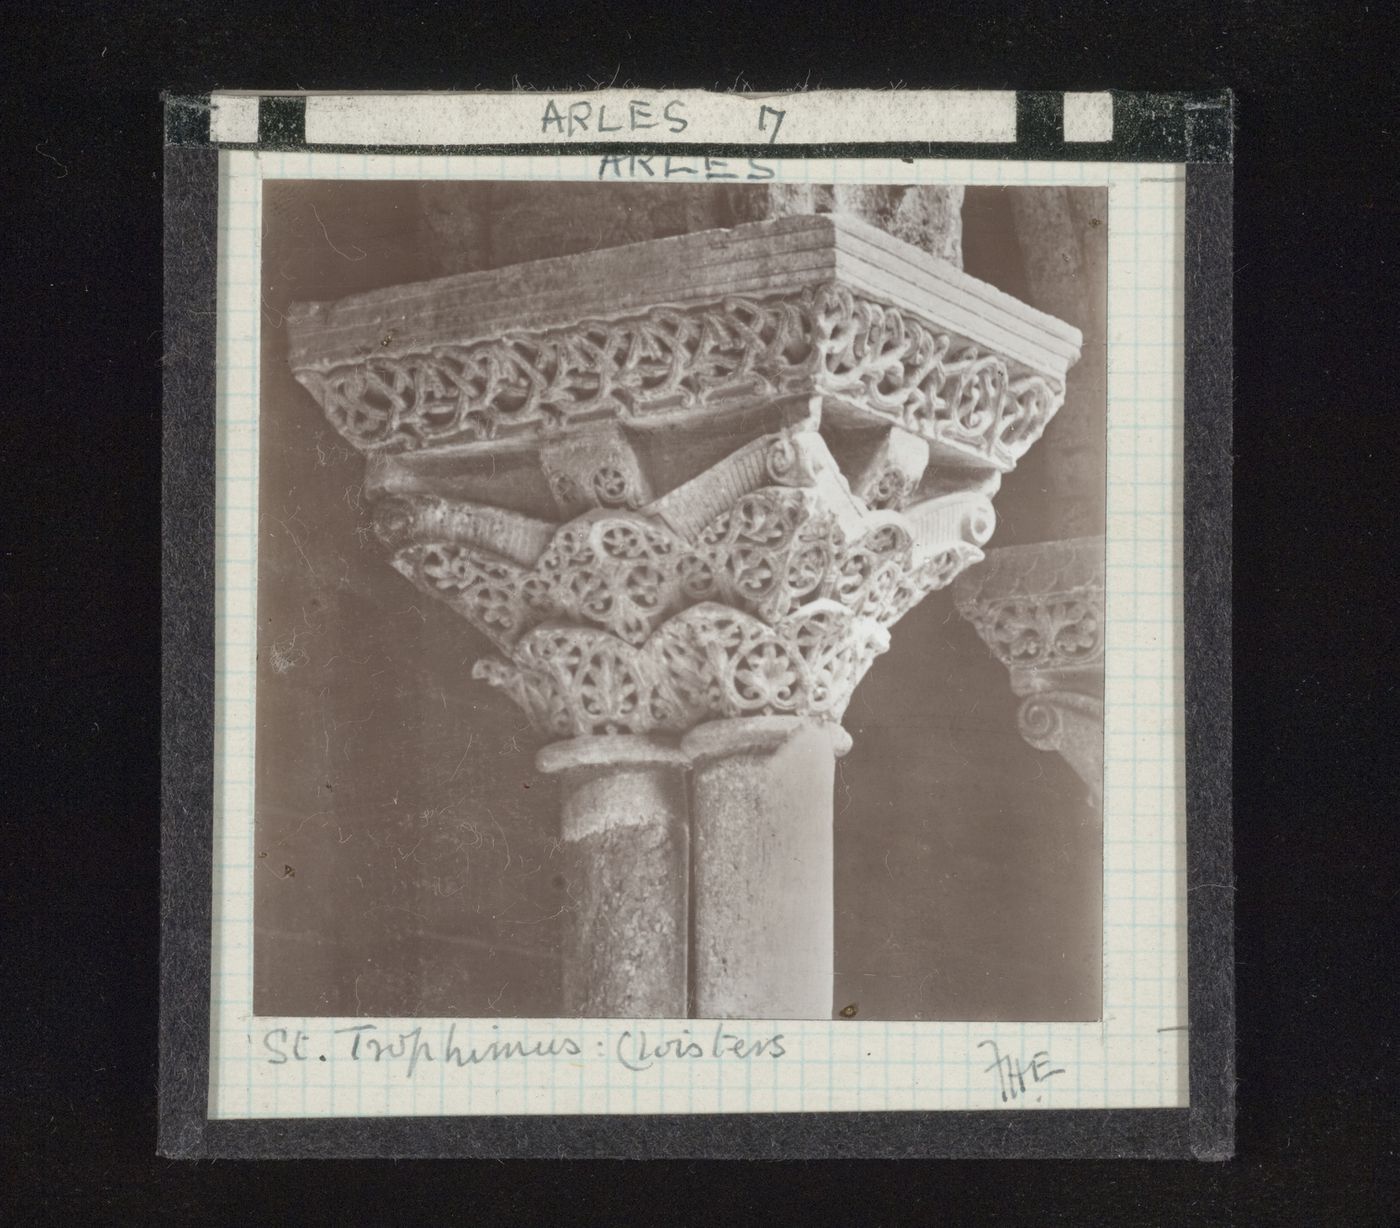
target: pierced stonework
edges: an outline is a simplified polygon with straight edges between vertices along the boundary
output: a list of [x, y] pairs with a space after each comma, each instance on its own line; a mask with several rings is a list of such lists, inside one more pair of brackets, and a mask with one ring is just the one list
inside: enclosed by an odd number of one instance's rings
[[361, 450], [406, 450], [437, 444], [481, 444], [524, 434], [543, 436], [592, 422], [640, 419], [670, 411], [696, 412], [747, 398], [813, 394], [833, 398], [858, 415], [894, 423], [919, 436], [1000, 468], [1009, 468], [1041, 434], [1063, 399], [1063, 384], [938, 330], [906, 311], [860, 296], [838, 283], [825, 282], [782, 297], [752, 298], [736, 295], [684, 310], [659, 306], [633, 319], [582, 321], [564, 328], [364, 358], [350, 363], [300, 366], [295, 372], [342, 435]]
[[[504, 557], [479, 540], [395, 539], [394, 567], [424, 590], [443, 599], [502, 648], [545, 621], [570, 622], [604, 630], [633, 646], [645, 642], [661, 622], [698, 601], [722, 601], [773, 624], [814, 600], [832, 600], [857, 615], [890, 626], [930, 591], [945, 586], [981, 554], [964, 517], [944, 516], [935, 535], [890, 512], [869, 513], [854, 522], [829, 508], [816, 489], [765, 487], [742, 496], [690, 542], [650, 515], [594, 510], [561, 527], [535, 560]], [[431, 525], [471, 519], [462, 509], [422, 516]]]
[[1092, 590], [1079, 589], [1035, 599], [1009, 598], [977, 610], [974, 620], [980, 635], [1002, 662], [1012, 670], [1020, 672], [1044, 669], [1081, 668], [1102, 659], [1102, 605]]
[[943, 542], [936, 559], [924, 558], [909, 523], [893, 513], [872, 513], [851, 532], [810, 492], [773, 489], [746, 496], [702, 534], [697, 552], [709, 571], [719, 595], [773, 623], [813, 599], [832, 599], [855, 613], [891, 625], [932, 588], [948, 583], [956, 572], [981, 555], [979, 550], [959, 538]]
[[602, 630], [550, 624], [535, 629], [517, 643], [509, 659], [485, 658], [474, 666], [473, 675], [505, 691], [524, 709], [539, 732], [561, 737], [614, 733], [683, 732], [706, 720], [755, 715], [799, 715], [839, 721], [855, 687], [873, 659], [888, 646], [888, 633], [875, 621], [857, 616], [834, 601], [812, 602], [772, 626], [740, 610], [709, 602], [690, 607], [663, 624], [644, 644], [635, 647]]
[[[549, 257], [289, 309], [286, 330], [291, 370], [338, 432], [367, 458], [363, 492], [393, 567], [489, 638], [495, 649], [470, 671], [523, 710], [542, 746], [537, 769], [558, 774], [570, 927], [564, 976], [566, 1004], [581, 1016], [819, 1019], [833, 1010], [834, 759], [851, 745], [839, 722], [898, 619], [980, 561], [996, 522], [991, 497], [1059, 409], [1081, 334], [957, 268], [960, 188], [776, 185], [749, 193], [767, 220], [699, 231], [736, 212], [723, 189], [701, 200], [674, 189], [604, 198], [577, 184], [537, 198], [534, 186], [481, 185], [467, 196], [521, 206], [514, 218], [435, 210], [427, 225], [444, 239], [445, 267], [504, 265], [530, 251]], [[1084, 673], [1033, 671], [1068, 654], [1079, 619], [1062, 610], [1037, 623], [1022, 605], [1039, 589], [999, 593], [993, 640], [1036, 686], [1020, 713], [1024, 736], [1092, 773], [1092, 704], [1074, 692]]]
[[393, 556], [394, 567], [427, 591], [439, 595], [501, 647], [508, 647], [531, 628], [548, 619], [575, 621], [605, 630], [632, 645], [645, 641], [659, 622], [686, 602], [701, 599], [713, 587], [701, 563], [688, 556], [687, 546], [664, 526], [633, 513], [591, 512], [558, 529], [547, 549], [528, 567], [507, 561], [476, 545], [465, 543], [418, 542], [403, 547]]

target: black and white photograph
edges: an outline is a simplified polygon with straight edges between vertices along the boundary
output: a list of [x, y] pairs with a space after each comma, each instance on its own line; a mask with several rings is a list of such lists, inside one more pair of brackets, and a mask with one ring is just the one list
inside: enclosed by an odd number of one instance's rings
[[262, 189], [257, 440], [253, 997], [259, 1017], [1090, 1022], [1102, 1018], [1108, 188], [791, 181], [750, 160], [716, 183], [269, 178]]

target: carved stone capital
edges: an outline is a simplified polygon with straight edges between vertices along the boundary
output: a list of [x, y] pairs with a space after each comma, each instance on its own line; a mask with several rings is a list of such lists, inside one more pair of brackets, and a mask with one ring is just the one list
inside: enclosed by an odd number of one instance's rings
[[788, 218], [548, 260], [295, 309], [289, 321], [293, 370], [347, 440], [366, 454], [376, 533], [399, 573], [461, 614], [498, 648], [472, 672], [510, 695], [548, 738], [681, 734], [713, 720], [794, 716], [835, 723], [898, 618], [979, 559], [996, 522], [990, 496], [1058, 407], [1079, 334], [881, 231], [848, 217]]
[[888, 646], [888, 634], [878, 622], [857, 616], [833, 601], [819, 599], [773, 625], [728, 606], [707, 602], [689, 607], [665, 622], [642, 644], [634, 646], [609, 633], [579, 626], [541, 625], [517, 642], [508, 659], [484, 658], [473, 667], [473, 675], [505, 691], [527, 712], [537, 729], [562, 737], [604, 733], [684, 732], [702, 721], [752, 715], [802, 715], [839, 721], [854, 688], [874, 658]]
[[1009, 672], [1013, 693], [1024, 698], [1017, 717], [1020, 733], [1035, 748], [1060, 753], [1086, 783], [1095, 804], [1101, 801], [1103, 772], [1104, 538], [1090, 537], [990, 550], [983, 561], [959, 578], [955, 586], [957, 607]]

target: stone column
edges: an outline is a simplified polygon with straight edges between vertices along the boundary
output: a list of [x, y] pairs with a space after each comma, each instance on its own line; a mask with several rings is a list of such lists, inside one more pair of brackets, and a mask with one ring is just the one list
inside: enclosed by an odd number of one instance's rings
[[1035, 748], [1060, 754], [1086, 784], [1090, 803], [1097, 809], [1102, 805], [1104, 750], [1104, 537], [1088, 537], [990, 550], [984, 561], [961, 576], [955, 586], [958, 610], [971, 622], [996, 657], [1009, 669], [1012, 691], [1023, 699], [1017, 715], [1021, 737]]
[[789, 716], [761, 716], [709, 722], [696, 727], [684, 738], [683, 749], [693, 765], [692, 905], [693, 1013], [697, 1018], [830, 1018], [832, 1008], [834, 911], [833, 816], [834, 762], [852, 743], [840, 725]]
[[573, 921], [568, 930], [564, 955], [564, 1015], [574, 1017], [677, 1018], [687, 1015], [687, 900], [689, 827], [684, 757], [675, 746], [650, 737], [621, 735], [609, 737], [580, 737], [548, 745], [539, 752], [538, 768], [561, 777], [561, 831]]
[[[904, 612], [978, 560], [995, 523], [991, 496], [1060, 406], [1080, 334], [856, 217], [797, 215], [531, 262], [292, 310], [288, 318], [292, 369], [339, 432], [367, 456], [365, 490], [388, 561], [414, 586], [444, 602], [496, 647], [471, 673], [508, 694], [528, 716], [542, 744], [540, 769], [562, 774], [562, 836], [574, 851], [576, 908], [565, 993], [571, 1010], [627, 1015], [672, 1009], [679, 968], [691, 967], [693, 1009], [702, 1015], [831, 1016], [832, 762], [848, 742], [838, 726], [855, 689]], [[693, 891], [683, 870], [678, 746], [693, 769], [689, 815]], [[690, 894], [691, 931], [678, 933], [679, 900]]]

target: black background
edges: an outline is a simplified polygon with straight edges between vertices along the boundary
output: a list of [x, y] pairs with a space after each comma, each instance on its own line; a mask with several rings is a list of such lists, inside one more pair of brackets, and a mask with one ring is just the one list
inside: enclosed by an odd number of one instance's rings
[[[49, 5], [7, 8], [1, 42], [29, 79], [7, 72], [6, 313], [4, 438], [3, 653], [6, 1000], [4, 1071], [19, 1123], [7, 1130], [4, 1163], [11, 1222], [395, 1222], [560, 1215], [617, 1222], [826, 1217], [864, 1223], [1020, 1216], [1038, 1224], [1394, 1223], [1397, 1217], [1393, 952], [1382, 923], [1395, 915], [1394, 831], [1399, 800], [1386, 754], [1398, 667], [1393, 609], [1379, 583], [1394, 567], [1394, 296], [1385, 249], [1395, 233], [1392, 46], [1380, 4], [1138, 5], [802, 6], [800, 18], [772, 6], [604, 7], [563, 17], [529, 6], [356, 4], [245, 7]], [[652, 86], [876, 86], [1237, 90], [1235, 845], [1240, 1052], [1237, 1158], [1230, 1162], [813, 1162], [789, 1164], [401, 1162], [178, 1163], [155, 1158], [158, 816], [161, 89], [582, 87], [613, 82]]]

